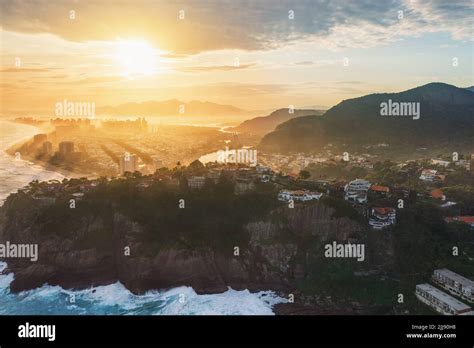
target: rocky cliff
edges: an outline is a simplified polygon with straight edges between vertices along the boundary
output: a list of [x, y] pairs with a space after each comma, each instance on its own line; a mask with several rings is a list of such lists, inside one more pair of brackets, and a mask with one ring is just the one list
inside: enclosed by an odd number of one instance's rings
[[[334, 209], [322, 204], [298, 205], [293, 209], [280, 207], [272, 211], [265, 219], [248, 223], [243, 227], [250, 237], [247, 245], [239, 245], [239, 255], [235, 255], [233, 248], [227, 252], [203, 247], [197, 249], [156, 245], [147, 241], [144, 226], [119, 213], [112, 213], [112, 221], [107, 221], [100, 213], [82, 216], [80, 225], [64, 223], [64, 228], [68, 229], [67, 238], [47, 233], [48, 222], [43, 220], [36, 212], [42, 209], [12, 212], [10, 202], [0, 209], [0, 243], [35, 243], [39, 245], [39, 255], [37, 263], [24, 259], [6, 259], [9, 272], [14, 272], [15, 276], [10, 289], [17, 292], [41, 286], [46, 283], [67, 288], [82, 288], [113, 283], [119, 281], [134, 293], [142, 293], [150, 289], [161, 289], [179, 286], [191, 286], [199, 293], [210, 293], [223, 292], [228, 288], [257, 290], [270, 289], [284, 292], [293, 291], [298, 280], [305, 277], [306, 260], [309, 254], [323, 253], [322, 243], [331, 240], [344, 240], [360, 231], [361, 225], [347, 218], [333, 218]], [[316, 242], [311, 244], [315, 249], [308, 248], [309, 240]]]

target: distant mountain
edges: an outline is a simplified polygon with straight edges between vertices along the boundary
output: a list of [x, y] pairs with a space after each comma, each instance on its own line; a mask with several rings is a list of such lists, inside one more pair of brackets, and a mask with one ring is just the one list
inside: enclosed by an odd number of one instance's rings
[[239, 132], [255, 134], [259, 135], [263, 135], [274, 130], [278, 124], [285, 122], [291, 119], [310, 115], [319, 116], [323, 114], [325, 110], [294, 110], [292, 114], [288, 108], [284, 108], [273, 111], [270, 115], [258, 117], [245, 121], [238, 126], [232, 129]]
[[[309, 116], [292, 119], [278, 126], [276, 130], [266, 135], [261, 141], [260, 149], [279, 152], [295, 152], [318, 151], [328, 143], [353, 151], [368, 145], [383, 143], [410, 151], [421, 147], [441, 149], [461, 152], [468, 149], [474, 152], [474, 94], [468, 90], [443, 83], [432, 83], [399, 93], [373, 94], [344, 101], [331, 108], [321, 117]], [[409, 103], [419, 103], [419, 119], [415, 116], [382, 116], [387, 105], [394, 114], [396, 104]], [[413, 108], [412, 112], [416, 110], [416, 104], [410, 104]], [[403, 111], [407, 111], [404, 104]]]
[[470, 86], [472, 87], [466, 87], [465, 89], [470, 91], [473, 92], [474, 92], [474, 86]]
[[[219, 104], [210, 102], [192, 101], [188, 103], [173, 99], [172, 100], [160, 101], [150, 101], [139, 103], [126, 103], [114, 107], [112, 106], [99, 107], [97, 110], [97, 114], [114, 115], [125, 115], [148, 116], [176, 116], [180, 115], [191, 116], [241, 116], [248, 115], [253, 113], [230, 105]], [[185, 112], [180, 112], [181, 109]]]

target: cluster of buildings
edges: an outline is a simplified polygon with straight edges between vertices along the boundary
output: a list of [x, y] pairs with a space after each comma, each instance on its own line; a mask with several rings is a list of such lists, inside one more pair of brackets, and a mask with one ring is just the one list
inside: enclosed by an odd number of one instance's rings
[[201, 189], [208, 180], [217, 183], [221, 176], [224, 175], [235, 183], [234, 190], [235, 194], [242, 194], [255, 189], [256, 182], [269, 182], [270, 178], [273, 177], [274, 173], [270, 168], [257, 165], [254, 167], [243, 167], [236, 165], [224, 165], [222, 166], [217, 166], [210, 168], [206, 168], [206, 172], [201, 175], [196, 175], [187, 177], [187, 186], [191, 189]]
[[[389, 197], [390, 191], [389, 187], [381, 185], [372, 185], [369, 181], [362, 179], [356, 179], [346, 184], [344, 188], [344, 199], [349, 202], [359, 205], [364, 205], [368, 203], [368, 198], [369, 192], [378, 198]], [[373, 207], [369, 209], [369, 218], [368, 222], [371, 228], [379, 230], [394, 224], [396, 223], [396, 209], [389, 207]]]
[[437, 170], [433, 169], [423, 169], [419, 178], [421, 180], [426, 182], [439, 183], [443, 183], [447, 177], [443, 174], [439, 174]]
[[74, 142], [70, 141], [65, 141], [59, 142], [58, 147], [58, 151], [55, 152], [53, 149], [53, 143], [50, 141], [48, 141], [48, 135], [42, 133], [40, 134], [36, 134], [33, 138], [33, 145], [39, 147], [39, 153], [40, 155], [49, 157], [55, 155], [59, 160], [71, 162], [79, 162], [84, 158], [83, 153], [75, 150]]
[[144, 117], [133, 120], [128, 120], [122, 121], [111, 120], [101, 121], [101, 130], [111, 132], [123, 132], [127, 133], [131, 132], [138, 133], [143, 133], [148, 131], [148, 123]]
[[[422, 302], [428, 305], [440, 313], [447, 315], [474, 315], [472, 308], [454, 297], [427, 283], [416, 285], [415, 295]], [[474, 281], [464, 277], [454, 272], [444, 268], [442, 269], [435, 270], [432, 277], [433, 283], [448, 291], [453, 295], [463, 299], [469, 302], [474, 302]]]
[[430, 162], [431, 164], [447, 168], [450, 164], [455, 164], [453, 165], [462, 167], [468, 171], [470, 171], [472, 165], [474, 161], [474, 155], [471, 155], [471, 159], [462, 159], [455, 161], [451, 161], [439, 159], [431, 159]]
[[[439, 159], [431, 159], [430, 164], [439, 168], [437, 169], [422, 168], [419, 178], [421, 180], [430, 183], [443, 183], [446, 178], [446, 172], [454, 171], [453, 167], [449, 168], [451, 164], [455, 167], [461, 167], [469, 172], [474, 173], [474, 154], [471, 154], [470, 158], [466, 159], [460, 159], [456, 161], [451, 161]], [[447, 169], [441, 169], [441, 173], [438, 169], [440, 169], [439, 166]]]
[[290, 173], [298, 173], [302, 170], [313, 164], [321, 164], [327, 166], [335, 166], [339, 164], [341, 160], [348, 162], [348, 167], [355, 167], [367, 169], [369, 171], [373, 169], [373, 164], [370, 159], [371, 155], [365, 154], [350, 157], [349, 160], [345, 160], [343, 156], [334, 154], [330, 151], [331, 146], [327, 146], [324, 151], [317, 154], [310, 155], [304, 153], [300, 153], [293, 155], [271, 154], [267, 153], [259, 153], [259, 161], [268, 165], [275, 171], [284, 171]]

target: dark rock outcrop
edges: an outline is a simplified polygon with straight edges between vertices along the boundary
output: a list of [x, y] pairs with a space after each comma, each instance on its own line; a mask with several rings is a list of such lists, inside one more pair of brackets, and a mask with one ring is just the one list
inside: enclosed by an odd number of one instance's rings
[[[307, 205], [298, 205], [293, 209], [282, 207], [275, 210], [265, 220], [248, 223], [245, 228], [250, 237], [248, 245], [241, 245], [239, 256], [234, 255], [234, 249], [227, 252], [206, 248], [186, 249], [170, 246], [151, 246], [147, 241], [144, 227], [120, 214], [114, 212], [111, 230], [104, 231], [108, 226], [101, 216], [84, 216], [80, 227], [68, 230], [67, 237], [44, 234], [44, 226], [36, 222], [34, 218], [19, 214], [7, 217], [3, 206], [0, 210], [0, 243], [7, 241], [14, 243], [37, 243], [39, 247], [38, 261], [34, 262], [24, 259], [7, 259], [8, 272], [14, 272], [15, 276], [10, 289], [17, 292], [48, 284], [77, 289], [113, 283], [119, 281], [134, 293], [142, 293], [151, 289], [162, 289], [180, 286], [192, 286], [197, 293], [216, 293], [226, 291], [228, 287], [253, 291], [270, 289], [286, 293], [295, 288], [295, 281], [305, 278], [305, 263], [306, 253], [320, 251], [307, 249], [304, 241], [310, 238], [323, 243], [329, 239], [345, 240], [360, 229], [360, 224], [347, 218], [333, 218], [333, 209], [321, 203]], [[96, 236], [101, 236], [97, 245], [86, 241]], [[65, 228], [73, 228], [65, 222]]]

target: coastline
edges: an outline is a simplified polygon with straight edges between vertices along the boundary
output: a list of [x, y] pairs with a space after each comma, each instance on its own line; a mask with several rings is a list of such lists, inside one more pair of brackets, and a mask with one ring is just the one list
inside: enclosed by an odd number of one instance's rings
[[26, 159], [16, 160], [12, 154], [8, 152], [9, 148], [32, 137], [41, 130], [37, 127], [29, 125], [17, 123], [6, 120], [0, 120], [0, 128], [3, 135], [0, 141], [0, 206], [8, 195], [27, 185], [33, 180], [46, 181], [54, 179], [61, 180], [66, 176], [56, 170], [46, 169], [40, 165]]
[[[23, 126], [28, 127], [36, 129], [33, 134], [29, 134], [16, 139], [11, 142], [7, 144], [2, 144], [2, 148], [0, 151], [4, 152], [13, 159], [15, 155], [15, 148], [19, 147], [31, 140], [34, 135], [43, 132], [45, 132], [49, 129], [46, 127], [43, 128], [36, 126], [5, 120], [6, 121], [1, 121], [7, 123], [17, 126]], [[27, 157], [20, 160], [32, 166], [37, 166], [46, 171], [60, 174], [66, 178], [80, 178], [85, 177], [91, 179], [96, 177], [91, 175], [82, 173], [74, 172], [55, 166], [49, 164], [43, 161], [37, 160], [33, 158]]]
[[[5, 198], [33, 180], [47, 181], [53, 178], [68, 176], [75, 176], [79, 174], [44, 165], [44, 162], [25, 159], [16, 162], [10, 148], [27, 141], [36, 134], [42, 131], [40, 128], [29, 125], [21, 124], [8, 121], [0, 121], [0, 127], [9, 135], [8, 139], [4, 137], [0, 143], [0, 161], [0, 174], [5, 173], [15, 180], [4, 179], [6, 189]], [[189, 288], [190, 294], [200, 302], [205, 298], [209, 301], [220, 301], [230, 295], [237, 301], [228, 305], [235, 308], [236, 313], [231, 313], [227, 307], [219, 310], [214, 314], [251, 314], [270, 315], [274, 314], [272, 306], [264, 308], [265, 297], [261, 298], [257, 289], [247, 289], [230, 290], [226, 287], [221, 287], [216, 291], [198, 291], [205, 289]], [[1, 283], [7, 286], [3, 296], [6, 301], [11, 300], [9, 313], [19, 313], [23, 310], [33, 310], [31, 309], [22, 309], [21, 299], [26, 295], [28, 297], [36, 293], [47, 292], [53, 289], [58, 289], [59, 294], [74, 292], [84, 293], [89, 288], [72, 286], [59, 287], [60, 284], [49, 283], [18, 291], [14, 290], [14, 286], [10, 288], [10, 284], [15, 279], [22, 278], [21, 272], [8, 261], [8, 265], [0, 274]], [[120, 291], [121, 297], [126, 292], [128, 296], [133, 296], [133, 300], [141, 303], [148, 292], [162, 293], [175, 292], [181, 287], [163, 288], [151, 287], [144, 293], [138, 295], [133, 291], [133, 287], [121, 286]], [[96, 284], [95, 289], [101, 288], [114, 289], [118, 286], [113, 282], [103, 282], [102, 285]], [[239, 309], [239, 298], [248, 299], [251, 305], [258, 306]], [[50, 299], [39, 297], [40, 309]], [[68, 311], [67, 306], [58, 303], [57, 311]], [[47, 314], [45, 310], [39, 309], [32, 314]], [[177, 309], [172, 306], [168, 309], [164, 307], [165, 313]], [[92, 315], [98, 310], [91, 304]], [[39, 273], [33, 272], [31, 276], [36, 277]], [[118, 301], [114, 306], [121, 306]], [[262, 292], [272, 292], [269, 290], [262, 290]], [[194, 314], [204, 314], [198, 311]], [[274, 297], [278, 297], [276, 290]], [[68, 279], [64, 279], [66, 285]], [[195, 306], [191, 302], [189, 306]], [[122, 314], [128, 314], [125, 310]], [[183, 314], [179, 312], [174, 314]]]

